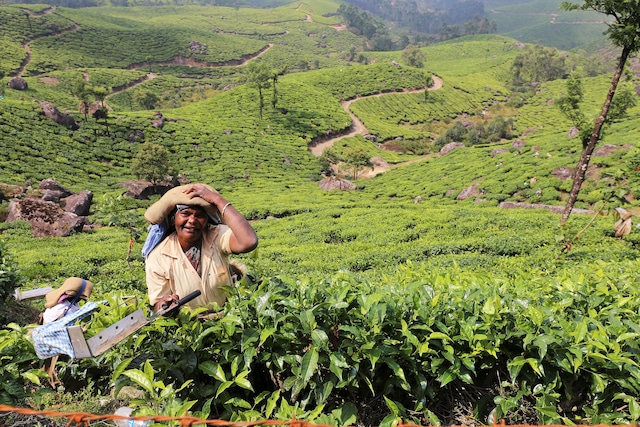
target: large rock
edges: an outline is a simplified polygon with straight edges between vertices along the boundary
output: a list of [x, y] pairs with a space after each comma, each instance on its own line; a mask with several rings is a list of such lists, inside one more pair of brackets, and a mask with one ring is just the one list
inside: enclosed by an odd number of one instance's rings
[[77, 130], [79, 127], [75, 120], [67, 114], [60, 112], [56, 106], [51, 103], [47, 102], [38, 102], [42, 110], [46, 117], [54, 121], [59, 124], [63, 125], [70, 128], [72, 130]]
[[63, 205], [63, 209], [67, 212], [75, 214], [79, 216], [88, 216], [90, 212], [90, 208], [93, 196], [92, 192], [88, 190], [84, 190], [79, 193], [71, 195], [67, 197], [62, 200]]
[[55, 203], [34, 198], [27, 198], [19, 200], [12, 200], [9, 204], [7, 222], [19, 220], [23, 220], [30, 223], [32, 232], [35, 237], [63, 237], [75, 232], [81, 232], [85, 226], [89, 224], [87, 217], [64, 211], [59, 205]]
[[[91, 226], [88, 217], [93, 194], [87, 190], [74, 194], [51, 179], [45, 179], [38, 184], [37, 191], [29, 191], [30, 197], [22, 198], [26, 193], [15, 193], [11, 196], [6, 221], [24, 220], [30, 223], [32, 232], [36, 237], [55, 236], [66, 236], [74, 232], [79, 232]], [[40, 198], [36, 197], [40, 194]]]
[[465, 147], [463, 143], [457, 142], [452, 142], [447, 144], [442, 147], [439, 153], [442, 155], [447, 154], [452, 151], [458, 148], [463, 148]]
[[119, 184], [128, 190], [123, 196], [143, 200], [148, 200], [151, 195], [162, 195], [175, 186], [189, 183], [187, 182], [182, 183], [178, 181], [169, 183], [153, 184], [147, 181], [130, 181]]
[[340, 190], [344, 191], [353, 190], [357, 187], [355, 186], [356, 185], [345, 179], [333, 177], [326, 177], [319, 182], [319, 188], [325, 190], [329, 191], [334, 190]]
[[52, 179], [45, 179], [38, 184], [38, 189], [43, 191], [42, 199], [49, 202], [59, 203], [61, 199], [65, 198], [73, 194], [71, 191], [63, 187], [56, 182]]
[[24, 90], [28, 89], [28, 85], [26, 81], [23, 78], [19, 77], [14, 77], [9, 81], [7, 85], [12, 89], [21, 91]]
[[477, 184], [473, 184], [462, 191], [456, 198], [458, 200], [465, 200], [472, 197], [476, 197], [480, 195], [479, 185]]

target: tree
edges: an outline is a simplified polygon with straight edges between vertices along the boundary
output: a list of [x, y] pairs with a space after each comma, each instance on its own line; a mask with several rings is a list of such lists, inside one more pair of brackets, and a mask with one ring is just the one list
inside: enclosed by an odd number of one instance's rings
[[149, 110], [154, 109], [159, 100], [158, 96], [153, 92], [147, 89], [138, 89], [134, 94], [134, 100], [137, 105], [144, 109]]
[[132, 162], [131, 169], [133, 174], [139, 179], [143, 179], [149, 181], [154, 185], [163, 180], [171, 173], [171, 169], [168, 152], [163, 146], [156, 144], [146, 142], [140, 146], [139, 150]]
[[90, 98], [92, 94], [92, 90], [85, 79], [83, 74], [81, 73], [75, 77], [71, 83], [71, 89], [72, 95], [76, 97], [80, 100], [79, 109], [81, 113], [84, 113], [85, 121], [87, 121], [88, 112], [89, 110]]
[[583, 99], [584, 93], [581, 79], [576, 74], [572, 74], [566, 82], [566, 94], [557, 100], [556, 104], [560, 110], [572, 123], [575, 128], [579, 131], [579, 135], [584, 149], [588, 143], [590, 138], [591, 130], [589, 126], [587, 118], [581, 110], [580, 105]]
[[262, 121], [264, 105], [264, 95], [263, 91], [269, 87], [272, 76], [272, 72], [268, 67], [266, 63], [253, 61], [247, 67], [247, 75], [246, 80], [248, 84], [258, 89], [259, 99], [259, 117]]
[[372, 164], [368, 155], [365, 149], [361, 147], [347, 147], [344, 151], [343, 156], [343, 160], [353, 172], [352, 175], [354, 180], [356, 180], [358, 173], [361, 168], [368, 167], [372, 167]]
[[562, 77], [567, 73], [566, 58], [556, 50], [538, 45], [531, 46], [529, 45], [520, 53], [514, 59], [511, 67], [512, 79], [512, 85], [516, 87], [529, 86], [533, 82], [542, 82], [555, 80]]
[[413, 45], [408, 45], [403, 51], [402, 56], [405, 63], [409, 66], [419, 68], [423, 68], [426, 57], [422, 50], [417, 47]]
[[275, 109], [277, 105], [278, 95], [277, 88], [278, 78], [286, 73], [286, 67], [280, 70], [272, 70], [271, 72], [271, 76], [270, 76], [272, 84], [272, 101], [271, 99], [272, 107]]
[[320, 156], [319, 160], [322, 170], [321, 172], [326, 176], [330, 176], [334, 175], [333, 166], [338, 164], [340, 160], [339, 156], [335, 153], [334, 149], [330, 148], [331, 149], [324, 150]]
[[106, 135], [109, 135], [108, 116], [108, 110], [105, 104], [105, 100], [107, 95], [112, 89], [101, 86], [94, 86], [89, 89], [95, 98], [100, 104], [100, 109], [94, 112], [94, 118], [98, 119], [101, 118], [104, 120], [104, 124], [106, 129]]
[[578, 4], [564, 1], [560, 6], [566, 10], [592, 10], [610, 16], [614, 21], [609, 23], [606, 33], [613, 44], [622, 49], [611, 83], [599, 116], [595, 118], [591, 134], [588, 143], [584, 146], [577, 164], [571, 190], [561, 218], [561, 225], [566, 224], [577, 198], [582, 185], [585, 179], [587, 169], [595, 147], [600, 140], [602, 129], [605, 123], [619, 82], [629, 55], [640, 50], [640, 4], [640, 0], [585, 0]]

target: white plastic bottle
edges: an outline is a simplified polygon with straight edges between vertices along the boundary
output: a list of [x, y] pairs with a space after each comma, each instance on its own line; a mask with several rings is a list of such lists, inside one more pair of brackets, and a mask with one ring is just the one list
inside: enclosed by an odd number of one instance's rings
[[[118, 427], [147, 427], [151, 425], [151, 420], [136, 420], [132, 418], [126, 419], [118, 419], [114, 421]], [[115, 411], [114, 415], [126, 417], [130, 417], [132, 412], [132, 408], [126, 407], [120, 407]]]

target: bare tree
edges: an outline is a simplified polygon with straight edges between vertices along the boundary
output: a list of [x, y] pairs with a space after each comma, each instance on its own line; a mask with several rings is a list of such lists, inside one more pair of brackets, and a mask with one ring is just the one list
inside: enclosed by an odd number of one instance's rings
[[608, 15], [614, 20], [608, 24], [606, 33], [613, 44], [622, 49], [607, 95], [600, 114], [595, 120], [589, 141], [583, 147], [576, 169], [570, 194], [561, 218], [561, 225], [565, 224], [569, 217], [577, 198], [582, 185], [585, 179], [587, 169], [594, 150], [601, 137], [602, 128], [605, 123], [615, 93], [629, 55], [640, 49], [640, 0], [585, 0], [580, 3], [562, 2], [561, 7], [566, 10], [591, 10]]

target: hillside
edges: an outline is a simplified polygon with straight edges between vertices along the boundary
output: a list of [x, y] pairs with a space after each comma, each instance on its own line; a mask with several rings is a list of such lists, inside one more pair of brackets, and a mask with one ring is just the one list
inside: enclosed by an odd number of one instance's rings
[[[508, 85], [511, 62], [523, 47], [514, 40], [500, 36], [477, 36], [457, 39], [423, 48], [427, 60], [424, 69], [405, 66], [402, 53], [364, 51], [361, 39], [315, 13], [310, 5], [295, 4], [266, 10], [190, 6], [182, 7], [68, 9], [44, 6], [2, 6], [0, 13], [14, 25], [5, 28], [4, 52], [21, 51], [7, 67], [3, 85], [13, 76], [22, 76], [29, 87], [23, 91], [6, 88], [0, 107], [2, 133], [0, 182], [15, 185], [51, 178], [75, 191], [89, 189], [99, 196], [122, 193], [121, 183], [135, 179], [129, 167], [142, 141], [163, 145], [171, 154], [175, 171], [193, 181], [209, 181], [222, 191], [235, 193], [253, 219], [307, 210], [309, 197], [323, 199], [329, 196], [317, 187], [323, 173], [318, 151], [310, 149], [320, 142], [339, 154], [354, 146], [387, 164], [374, 174], [362, 169], [361, 174], [376, 178], [356, 181], [358, 199], [382, 202], [422, 200], [438, 205], [454, 203], [464, 189], [473, 189], [475, 202], [495, 207], [500, 202], [539, 203], [562, 206], [570, 181], [567, 174], [576, 164], [579, 145], [567, 136], [571, 125], [552, 104], [564, 92], [564, 81], [547, 82], [521, 108], [512, 107]], [[577, 207], [588, 209], [621, 182], [610, 181], [632, 153], [639, 109], [635, 107], [625, 121], [611, 125], [604, 143], [621, 148], [595, 158]], [[492, 144], [461, 148], [442, 155], [432, 142], [456, 121], [487, 124], [505, 118], [513, 123], [512, 137]], [[261, 63], [273, 70], [287, 70], [277, 81], [277, 104], [265, 106], [261, 120], [256, 88], [247, 82], [248, 63]], [[79, 82], [106, 90], [107, 122], [77, 113], [80, 100], [74, 87]], [[595, 115], [608, 85], [608, 75], [587, 78], [585, 109]], [[52, 102], [62, 111], [69, 111], [80, 127], [73, 131], [44, 117], [34, 100]], [[157, 108], [147, 110], [135, 100], [140, 90], [155, 94]], [[351, 113], [362, 127], [349, 138]], [[425, 93], [425, 83], [432, 74], [440, 84]], [[368, 65], [353, 61], [353, 49], [366, 59]], [[252, 196], [256, 191], [269, 195], [267, 204]], [[627, 184], [629, 201], [635, 201], [634, 187]], [[152, 124], [159, 112], [163, 117], [163, 126]], [[377, 144], [366, 141], [365, 135], [375, 135]], [[352, 172], [342, 164], [342, 174], [349, 177]], [[330, 8], [324, 3], [320, 8], [324, 16]], [[340, 104], [348, 100], [348, 111]]]
[[485, 0], [485, 14], [497, 24], [498, 33], [526, 43], [536, 43], [565, 50], [581, 50], [593, 53], [601, 49], [609, 48], [608, 41], [603, 34], [606, 29], [603, 16], [594, 12], [576, 11], [568, 12], [560, 9], [561, 0], [506, 1], [502, 0]]
[[[41, 300], [4, 310], [0, 337], [1, 377], [8, 386], [0, 391], [0, 403], [43, 409], [57, 408], [111, 414], [117, 406], [133, 405], [143, 415], [183, 415], [243, 421], [300, 419], [320, 424], [392, 427], [406, 420], [423, 425], [484, 425], [497, 418], [512, 424], [623, 424], [637, 421], [636, 399], [626, 392], [640, 388], [637, 261], [640, 257], [640, 240], [636, 228], [625, 238], [614, 237], [614, 208], [636, 208], [640, 194], [638, 182], [640, 106], [631, 107], [627, 116], [609, 125], [592, 162], [576, 207], [590, 213], [573, 215], [564, 229], [550, 206], [563, 207], [581, 147], [556, 102], [566, 91], [566, 79], [513, 87], [513, 60], [527, 49], [520, 40], [503, 35], [468, 36], [420, 48], [425, 66], [410, 66], [405, 52], [372, 52], [333, 15], [339, 4], [323, 1], [262, 9], [216, 6], [101, 7], [81, 9], [35, 5], [0, 5], [0, 50], [3, 96], [0, 100], [0, 189], [10, 197], [23, 198], [35, 193], [40, 180], [51, 178], [73, 191], [91, 190], [93, 230], [63, 238], [34, 238], [26, 222], [0, 223], [0, 269], [25, 289], [56, 285], [69, 276], [87, 277], [95, 283], [92, 299], [109, 301], [89, 327], [90, 335], [137, 309], [148, 310], [141, 246], [147, 233], [142, 214], [151, 201], [125, 198], [123, 183], [135, 180], [131, 165], [144, 142], [159, 144], [169, 152], [172, 166], [182, 179], [210, 183], [250, 220], [261, 240], [257, 251], [235, 258], [248, 266], [248, 276], [231, 288], [221, 319], [198, 321], [185, 312], [151, 325], [98, 358], [58, 362], [66, 388], [50, 390], [27, 338], [31, 316], [43, 307]], [[584, 77], [583, 111], [591, 118], [599, 112], [612, 76], [603, 74]], [[322, 152], [336, 155], [331, 171], [355, 185], [353, 191], [325, 190], [320, 184], [329, 171]], [[75, 121], [77, 129], [46, 118], [38, 102], [51, 102]], [[583, 71], [589, 61], [579, 54], [565, 53], [568, 70]], [[622, 87], [634, 92], [640, 81], [635, 57]], [[482, 129], [508, 128], [510, 134], [484, 140], [468, 131]], [[269, 72], [261, 107], [255, 74], [260, 65]], [[348, 158], [355, 150], [376, 164], [355, 170]], [[141, 389], [143, 399], [114, 395], [124, 386]], [[440, 144], [441, 138], [457, 129], [465, 143]], [[102, 108], [103, 118], [78, 111], [85, 102]], [[6, 85], [18, 76], [29, 86], [20, 91]], [[7, 200], [0, 202], [0, 217], [8, 212]]]

